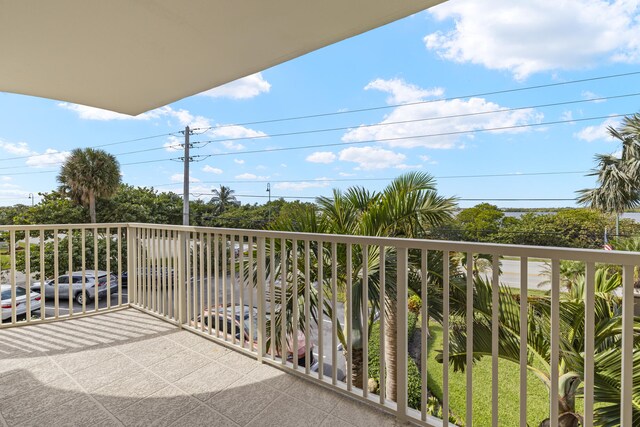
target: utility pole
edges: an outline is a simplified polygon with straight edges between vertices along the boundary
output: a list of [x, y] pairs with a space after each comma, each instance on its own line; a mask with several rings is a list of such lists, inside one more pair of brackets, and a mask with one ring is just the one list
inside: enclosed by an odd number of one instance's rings
[[184, 165], [183, 188], [183, 225], [188, 226], [190, 222], [189, 218], [190, 214], [189, 209], [189, 171], [190, 161], [191, 161], [189, 152], [190, 146], [189, 138], [190, 136], [190, 131], [189, 126], [186, 125], [184, 133], [185, 138], [184, 143]]
[[33, 208], [34, 204], [34, 197], [33, 193], [29, 193], [29, 197], [31, 200], [31, 205]]
[[268, 211], [268, 220], [270, 224], [271, 218], [271, 204], [270, 206], [271, 198], [271, 190], [270, 183], [267, 183], [266, 191], [268, 192], [268, 204], [269, 202]]

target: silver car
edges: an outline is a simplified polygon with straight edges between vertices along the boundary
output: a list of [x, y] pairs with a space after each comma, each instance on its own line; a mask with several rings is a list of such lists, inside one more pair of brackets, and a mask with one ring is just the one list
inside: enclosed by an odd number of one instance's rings
[[[89, 270], [84, 272], [84, 284], [86, 300], [84, 302], [83, 291], [83, 275], [82, 271], [73, 272], [71, 276], [67, 275], [58, 276], [58, 294], [60, 300], [69, 298], [69, 290], [71, 287], [71, 297], [79, 304], [88, 303], [96, 297], [101, 298], [106, 296], [110, 287], [112, 295], [117, 292], [118, 284], [116, 276], [112, 274], [107, 278], [107, 272], [98, 270], [98, 271]], [[40, 283], [35, 283], [31, 286], [31, 290], [42, 293], [44, 287], [44, 294], [46, 299], [55, 297], [55, 280], [49, 280], [44, 282], [44, 286]], [[97, 281], [95, 274], [97, 272]]]
[[[12, 296], [11, 285], [2, 284], [4, 285], [0, 285], [0, 308], [1, 318], [3, 321], [12, 317]], [[25, 289], [21, 287], [16, 287], [15, 311], [17, 316], [20, 316], [27, 313], [27, 294]], [[30, 297], [30, 311], [33, 312], [40, 309], [41, 297], [37, 292], [31, 292]]]

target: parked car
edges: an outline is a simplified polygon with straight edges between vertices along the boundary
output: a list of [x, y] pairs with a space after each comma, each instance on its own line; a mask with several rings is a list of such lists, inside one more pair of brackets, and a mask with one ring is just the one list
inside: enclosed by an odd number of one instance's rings
[[[4, 284], [0, 286], [0, 305], [1, 319], [3, 320], [10, 319], [12, 315], [12, 296], [11, 285]], [[27, 310], [27, 293], [25, 289], [21, 287], [16, 287], [16, 315], [19, 316], [26, 314]], [[41, 300], [40, 294], [32, 291], [29, 296], [30, 300], [30, 311], [33, 312], [40, 310]]]
[[[238, 305], [224, 307], [220, 305], [212, 308], [214, 312], [213, 316], [217, 317], [218, 330], [223, 331], [225, 322], [227, 326], [227, 333], [234, 334], [236, 339], [239, 341], [243, 333], [245, 341], [253, 343], [253, 348], [257, 349], [257, 328], [258, 311], [255, 307], [251, 307], [247, 305], [242, 306]], [[297, 352], [298, 366], [305, 366], [306, 358], [306, 350], [307, 344], [305, 336], [303, 332], [298, 330], [297, 337], [298, 343]], [[287, 360], [293, 360], [292, 346], [290, 336], [287, 336]], [[208, 327], [209, 310], [205, 310], [202, 316], [197, 319], [199, 323], [203, 318], [204, 325]], [[310, 365], [315, 364], [315, 358], [313, 354], [313, 345], [311, 344], [309, 352], [311, 358]], [[250, 336], [250, 327], [252, 321], [253, 323], [253, 336]], [[252, 318], [249, 314], [253, 312]]]
[[[141, 275], [148, 274], [150, 279], [154, 274], [158, 283], [161, 283], [163, 276], [168, 284], [172, 287], [175, 280], [175, 274], [174, 269], [170, 269], [165, 267], [166, 268], [162, 268], [150, 269], [142, 268], [139, 270]], [[128, 287], [128, 272], [124, 271], [121, 276], [122, 286], [124, 287]]]
[[[96, 297], [101, 298], [107, 295], [108, 287], [113, 295], [117, 292], [118, 282], [116, 276], [112, 274], [108, 277], [106, 271], [97, 271], [97, 279], [93, 270], [89, 270], [84, 272], [85, 282], [85, 293], [86, 299], [85, 303], [88, 303]], [[79, 304], [83, 304], [83, 288], [82, 281], [83, 273], [79, 271], [71, 273], [71, 281], [69, 275], [63, 275], [58, 277], [58, 291], [59, 299], [68, 298], [71, 287], [72, 298]], [[44, 286], [40, 283], [35, 283], [31, 286], [31, 290], [37, 292], [42, 293], [43, 287], [45, 298], [51, 298], [55, 296], [55, 280], [44, 281]]]

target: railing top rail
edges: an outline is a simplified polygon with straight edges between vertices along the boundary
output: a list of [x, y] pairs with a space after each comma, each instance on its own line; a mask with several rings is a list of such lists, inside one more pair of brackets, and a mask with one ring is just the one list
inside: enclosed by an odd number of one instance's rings
[[498, 244], [436, 240], [398, 238], [388, 237], [342, 235], [263, 230], [256, 230], [225, 228], [156, 224], [132, 223], [99, 223], [97, 224], [49, 224], [27, 225], [0, 225], [0, 231], [25, 231], [79, 229], [98, 229], [122, 227], [141, 228], [150, 228], [176, 231], [214, 233], [223, 234], [300, 240], [373, 245], [382, 245], [391, 247], [445, 251], [482, 253], [505, 256], [527, 257], [570, 260], [629, 265], [640, 265], [640, 252], [614, 251], [608, 251], [593, 249], [585, 249]]
[[81, 224], [46, 224], [24, 225], [0, 225], [0, 231], [31, 231], [46, 230], [48, 231], [56, 229], [60, 230], [77, 229], [103, 229], [108, 227], [113, 228], [120, 227], [124, 228], [129, 225], [126, 223], [85, 223]]
[[498, 244], [436, 240], [367, 236], [342, 235], [263, 230], [256, 230], [225, 228], [131, 223], [128, 225], [134, 228], [154, 228], [168, 230], [191, 232], [212, 232], [220, 234], [274, 238], [292, 239], [314, 241], [375, 245], [413, 249], [422, 249], [443, 251], [483, 253], [504, 256], [557, 259], [629, 265], [640, 265], [640, 252], [616, 251], [609, 251], [593, 249], [585, 249]]

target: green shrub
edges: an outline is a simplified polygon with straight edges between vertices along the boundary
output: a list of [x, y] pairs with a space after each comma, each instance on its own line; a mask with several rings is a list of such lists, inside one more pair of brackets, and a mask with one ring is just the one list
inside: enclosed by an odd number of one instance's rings
[[415, 331], [417, 324], [418, 318], [418, 314], [417, 314], [413, 312], [408, 312], [407, 322], [408, 324], [408, 337], [410, 340]]
[[411, 313], [419, 314], [420, 311], [422, 307], [422, 301], [420, 297], [420, 296], [413, 294], [408, 300], [408, 308]]

